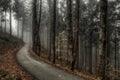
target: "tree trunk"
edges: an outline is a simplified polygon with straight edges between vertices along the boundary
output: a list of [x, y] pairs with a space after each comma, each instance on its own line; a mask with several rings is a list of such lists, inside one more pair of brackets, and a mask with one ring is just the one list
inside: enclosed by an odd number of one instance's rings
[[56, 1], [58, 0], [54, 0], [53, 5], [53, 10], [54, 8], [53, 13], [53, 25], [52, 32], [53, 30], [52, 39], [52, 43], [53, 55], [53, 62], [55, 65], [56, 61], [56, 56], [55, 51], [56, 53], [55, 44], [56, 39], [55, 41], [56, 34], [56, 30], [55, 32], [56, 28]]
[[[37, 0], [33, 0], [33, 26], [32, 27], [33, 28], [33, 51], [39, 56], [40, 55], [41, 46], [40, 46], [40, 35], [39, 35], [39, 31], [40, 31], [40, 24], [41, 24], [42, 0], [40, 0], [40, 10], [39, 10], [39, 16], [38, 16], [38, 13], [37, 13]], [[39, 17], [39, 18], [38, 18]]]
[[98, 72], [99, 76], [103, 79], [101, 80], [106, 80], [105, 71], [106, 63], [105, 62], [106, 48], [106, 28], [108, 28], [106, 24], [107, 24], [107, 0], [100, 0], [100, 13], [101, 11], [100, 16], [100, 21], [101, 19], [100, 24], [100, 28], [99, 41], [99, 57], [100, 57], [99, 61], [99, 65], [98, 70], [99, 68]]
[[[72, 0], [67, 0], [67, 31], [68, 43], [67, 42], [68, 53], [70, 60], [71, 64], [72, 64], [73, 56], [73, 33], [72, 20]], [[71, 70], [73, 66], [73, 65], [71, 65]]]
[[[114, 68], [115, 66], [115, 75], [117, 75], [117, 53], [118, 55], [117, 50], [118, 45], [117, 40], [117, 31], [115, 27], [115, 45], [114, 43], [115, 47], [115, 58], [114, 56], [115, 63]], [[116, 80], [116, 76], [115, 79]]]
[[6, 9], [5, 11], [5, 33], [6, 31], [7, 22], [6, 21], [7, 21], [6, 17], [7, 17]]
[[18, 18], [17, 29], [17, 35], [19, 38], [19, 20]]
[[80, 5], [78, 4], [80, 4], [79, 0], [76, 0], [76, 15], [75, 26], [75, 30], [74, 37], [75, 35], [74, 41], [74, 45], [72, 46], [74, 46], [73, 59], [72, 63], [71, 70], [74, 70], [76, 61], [78, 62], [79, 60], [79, 47], [78, 49], [79, 45], [79, 20], [80, 22], [79, 17], [79, 9]]
[[33, 45], [32, 46], [34, 53], [36, 48], [34, 47], [36, 47], [35, 42], [36, 30], [36, 28], [37, 24], [36, 26], [37, 22], [37, 9], [36, 11], [37, 5], [36, 7], [37, 0], [33, 0], [33, 14], [32, 19], [33, 17], [32, 24], [32, 43]]
[[85, 63], [85, 53], [84, 51], [85, 47], [84, 49], [85, 45], [84, 43], [85, 43], [83, 40], [83, 35], [79, 35], [79, 65], [78, 63], [79, 67], [78, 66], [79, 70], [80, 71], [81, 71]]
[[[38, 53], [36, 54], [40, 56], [41, 48], [40, 38], [39, 31], [40, 33], [41, 20], [42, 7], [42, 0], [40, 0], [40, 5], [39, 6], [40, 8], [39, 13], [39, 17], [35, 27], [36, 27], [35, 32], [35, 36], [36, 34], [35, 39], [35, 49], [36, 47], [35, 52]], [[36, 2], [36, 4], [37, 4], [37, 3]], [[36, 5], [36, 7], [37, 7], [37, 6]], [[37, 15], [37, 12], [36, 13]], [[36, 16], [36, 18], [37, 18], [37, 17]]]
[[0, 27], [2, 31], [2, 12], [0, 12], [1, 13], [0, 18]]
[[10, 35], [12, 35], [12, 15], [11, 4], [10, 7]]
[[89, 73], [92, 74], [92, 57], [93, 59], [92, 54], [92, 49], [93, 43], [92, 45], [92, 40], [93, 36], [92, 38], [93, 31], [91, 30], [90, 29], [90, 33], [89, 37], [90, 35], [89, 46]]
[[51, 60], [51, 55], [52, 49], [51, 51], [52, 47], [52, 15], [51, 17], [52, 11], [52, 7], [51, 3], [52, 5], [52, 0], [46, 0], [48, 1], [49, 11], [49, 15], [50, 13], [49, 18], [49, 26], [50, 24], [49, 28], [50, 32], [49, 30], [49, 55], [48, 58], [50, 62]]
[[24, 18], [22, 18], [22, 39], [24, 42]]

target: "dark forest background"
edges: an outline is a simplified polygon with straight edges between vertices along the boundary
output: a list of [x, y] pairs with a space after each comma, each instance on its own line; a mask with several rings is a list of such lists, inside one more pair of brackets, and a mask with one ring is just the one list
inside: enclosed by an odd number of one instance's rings
[[98, 76], [103, 80], [120, 80], [120, 1], [118, 0], [24, 0], [0, 0], [0, 30], [1, 30], [10, 34], [16, 36], [26, 42], [31, 44], [33, 50], [38, 56], [50, 61], [54, 64], [58, 64], [67, 68], [71, 70], [72, 71], [82, 72], [86, 74]]

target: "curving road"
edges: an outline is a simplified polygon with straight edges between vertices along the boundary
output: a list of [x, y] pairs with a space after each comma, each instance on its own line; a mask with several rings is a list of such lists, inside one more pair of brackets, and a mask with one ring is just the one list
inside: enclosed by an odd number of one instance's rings
[[18, 52], [16, 56], [19, 63], [23, 68], [24, 66], [24, 70], [25, 69], [39, 80], [85, 80], [79, 77], [69, 73], [57, 68], [43, 62], [44, 61], [39, 61], [35, 59], [31, 56], [30, 55], [28, 51], [29, 45], [28, 44], [26, 45]]

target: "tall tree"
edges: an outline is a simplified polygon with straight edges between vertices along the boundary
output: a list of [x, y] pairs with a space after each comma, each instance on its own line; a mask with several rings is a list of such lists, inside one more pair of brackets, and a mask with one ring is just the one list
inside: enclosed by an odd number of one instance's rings
[[[11, 0], [3, 0], [1, 1], [0, 2], [0, 6], [1, 12], [5, 12], [5, 16], [4, 14], [5, 20], [4, 18], [5, 24], [5, 30], [3, 31], [6, 31], [6, 27], [7, 23], [6, 22], [6, 18], [7, 14], [6, 13], [9, 8], [10, 10], [10, 6]], [[1, 14], [1, 16], [2, 16], [2, 15]], [[2, 23], [1, 22], [1, 24], [2, 24]]]
[[107, 22], [107, 0], [100, 0], [100, 27], [99, 40], [99, 58], [100, 56], [99, 64], [99, 68], [98, 72], [99, 76], [103, 79], [101, 80], [107, 80], [105, 75], [106, 61], [105, 63], [106, 59], [105, 60], [106, 52], [106, 36], [107, 38], [106, 31], [107, 27], [108, 29]]
[[[68, 54], [72, 60], [73, 58], [73, 33], [72, 20], [72, 0], [67, 0], [67, 32], [68, 42], [67, 46], [68, 50]], [[72, 61], [73, 60], [69, 61], [72, 62]]]
[[74, 48], [73, 59], [71, 67], [71, 70], [74, 70], [75, 65], [76, 61], [80, 60], [78, 59], [79, 57], [79, 53], [78, 49], [79, 51], [78, 45], [79, 47], [79, 20], [80, 22], [79, 16], [80, 2], [79, 0], [76, 0], [76, 12], [75, 21], [75, 25], [74, 38], [74, 46], [73, 44]]
[[40, 0], [40, 3], [39, 0], [38, 1], [39, 3], [39, 8], [36, 9], [40, 9], [38, 11], [40, 12], [36, 13], [39, 15], [37, 15], [38, 19], [37, 17], [37, 23], [35, 27], [36, 27], [35, 32], [35, 49], [36, 47], [35, 52], [39, 55], [40, 55], [41, 47], [40, 43], [40, 39], [39, 30], [40, 32], [41, 19], [42, 7], [42, 0]]
[[32, 22], [33, 20], [32, 25], [32, 31], [33, 29], [32, 33], [33, 33], [32, 38], [33, 44], [32, 42], [33, 46], [33, 51], [35, 51], [35, 26], [38, 26], [36, 25], [37, 23], [37, 8], [36, 10], [37, 7], [36, 2], [37, 4], [37, 0], [33, 0], [33, 11], [32, 9], [33, 13], [33, 18]]
[[12, 35], [12, 5], [10, 1], [10, 5], [9, 7], [10, 13], [9, 11], [10, 15], [9, 13], [10, 17], [10, 35]]
[[37, 0], [33, 0], [33, 26], [32, 24], [33, 32], [33, 51], [35, 51], [38, 56], [40, 53], [40, 48], [41, 50], [40, 45], [40, 39], [39, 32], [41, 20], [42, 4], [42, 0], [40, 0], [40, 6], [39, 15], [38, 17], [37, 4], [38, 1]]
[[52, 36], [52, 45], [53, 57], [53, 62], [55, 65], [56, 61], [56, 50], [55, 45], [56, 37], [55, 39], [56, 35], [56, 4], [57, 0], [54, 0], [53, 3], [53, 22], [52, 33], [53, 31]]
[[52, 16], [50, 14], [52, 14], [52, 10], [53, 12], [52, 7], [52, 2], [54, 1], [50, 0], [46, 0], [48, 1], [49, 10], [49, 54], [48, 58], [50, 62], [51, 58], [51, 46], [52, 40], [51, 35], [52, 37], [51, 33], [52, 35], [52, 28], [51, 30], [52, 26]]
[[17, 20], [17, 34], [19, 38], [19, 32], [20, 28], [19, 24], [20, 22], [20, 18], [22, 18], [22, 14], [24, 13], [23, 8], [24, 7], [22, 3], [21, 4], [20, 0], [14, 0], [13, 12], [14, 11], [16, 13], [15, 16]]

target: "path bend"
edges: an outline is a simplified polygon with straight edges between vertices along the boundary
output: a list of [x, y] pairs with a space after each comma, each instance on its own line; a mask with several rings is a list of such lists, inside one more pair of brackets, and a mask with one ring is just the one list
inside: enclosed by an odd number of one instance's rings
[[52, 66], [48, 64], [43, 62], [44, 61], [39, 61], [33, 58], [28, 51], [29, 47], [29, 46], [27, 43], [17, 54], [16, 56], [18, 61], [20, 65], [35, 77], [39, 80], [85, 80], [80, 77], [67, 72]]

